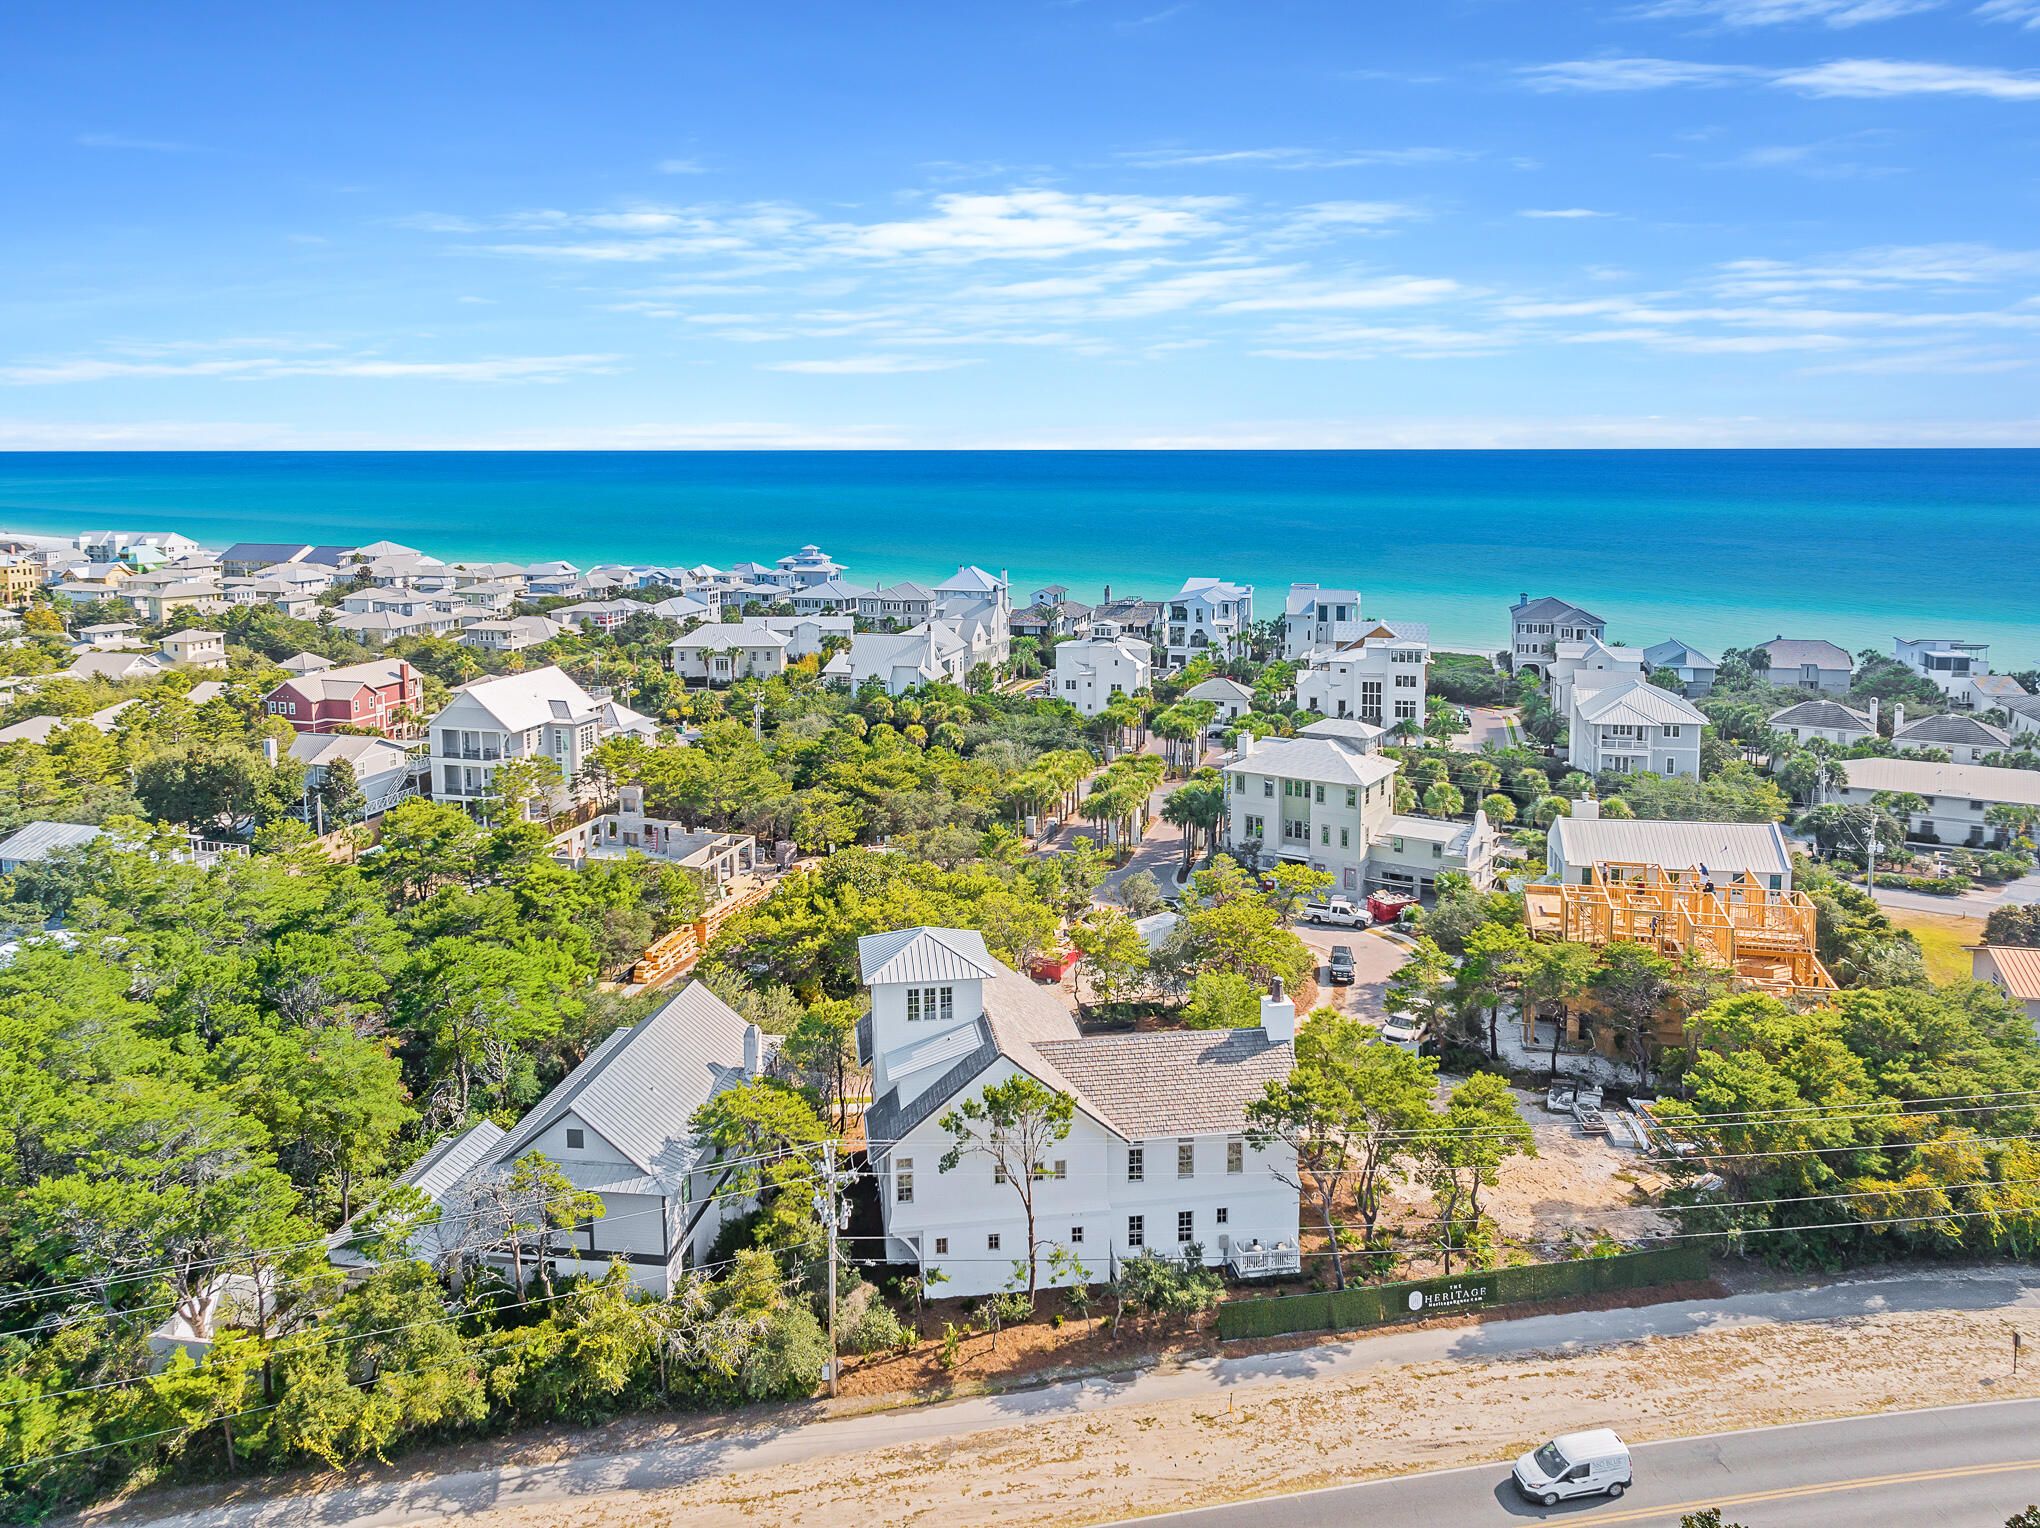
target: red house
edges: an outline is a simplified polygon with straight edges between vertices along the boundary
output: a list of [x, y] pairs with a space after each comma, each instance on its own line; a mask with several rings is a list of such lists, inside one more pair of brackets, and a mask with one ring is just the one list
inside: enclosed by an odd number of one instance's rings
[[[344, 724], [376, 729], [391, 737], [414, 735], [422, 722], [422, 681], [406, 660], [388, 659], [311, 672], [287, 680], [264, 698], [268, 713], [286, 719], [298, 732], [320, 734], [335, 732]], [[409, 707], [402, 721], [395, 715], [400, 707]]]

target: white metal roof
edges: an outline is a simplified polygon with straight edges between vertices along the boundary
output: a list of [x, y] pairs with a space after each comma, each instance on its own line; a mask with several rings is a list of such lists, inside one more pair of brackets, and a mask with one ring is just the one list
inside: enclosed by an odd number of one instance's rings
[[980, 932], [969, 930], [916, 927], [860, 937], [858, 941], [861, 977], [866, 986], [899, 982], [988, 980], [1006, 969], [990, 955]]
[[1873, 792], [1892, 791], [2034, 805], [2040, 805], [2040, 772], [1975, 764], [1936, 763], [1890, 758], [1867, 758], [1841, 761], [1850, 789]]
[[1575, 710], [1582, 720], [1595, 724], [1623, 721], [1661, 725], [1676, 724], [1706, 725], [1706, 715], [1683, 699], [1637, 678], [1629, 681], [1576, 694]]
[[1778, 824], [1703, 821], [1590, 819], [1578, 817], [1556, 818], [1550, 831], [1564, 863], [1577, 866], [1599, 862], [1642, 863], [1677, 869], [1703, 865], [1710, 873], [1723, 874], [1739, 871], [1759, 875], [1788, 875], [1791, 870], [1790, 848]]

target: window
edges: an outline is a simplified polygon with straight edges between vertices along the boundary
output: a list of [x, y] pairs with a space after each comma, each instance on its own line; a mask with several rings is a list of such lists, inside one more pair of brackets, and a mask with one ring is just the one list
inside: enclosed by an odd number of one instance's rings
[[948, 1251], [948, 1237], [936, 1237], [934, 1246], [934, 1250], [937, 1255], [946, 1255]]
[[909, 987], [906, 994], [907, 1010], [906, 1017], [909, 1022], [918, 1021], [921, 1017], [921, 988]]
[[1247, 837], [1258, 839], [1265, 837], [1265, 817], [1250, 815], [1245, 818]]
[[1323, 784], [1318, 784], [1315, 788], [1315, 792], [1314, 799], [1316, 804], [1324, 804], [1326, 800], [1325, 788]]
[[1084, 1228], [1080, 1226], [1071, 1226], [1068, 1240], [1071, 1245], [1081, 1245], [1084, 1240]]
[[1349, 847], [1350, 829], [1343, 827], [1339, 829], [1339, 841], [1342, 848]]
[[584, 1131], [580, 1129], [568, 1128], [565, 1133], [566, 1145], [568, 1149], [584, 1149]]
[[1077, 682], [1073, 679], [1065, 680], [1065, 689], [1069, 691], [1075, 691], [1078, 687]]
[[1128, 1151], [1127, 1164], [1127, 1182], [1144, 1182], [1144, 1149], [1140, 1147], [1130, 1147]]
[[1330, 834], [1331, 830], [1329, 825], [1322, 825], [1320, 843], [1328, 845], [1330, 841]]
[[1418, 676], [1411, 674], [1398, 674], [1394, 676], [1395, 687], [1400, 688], [1416, 688], [1418, 681]]
[[595, 1250], [595, 1223], [592, 1217], [579, 1220], [575, 1227], [575, 1233], [584, 1238], [583, 1250], [592, 1254]]
[[1195, 1168], [1195, 1158], [1194, 1143], [1193, 1139], [1179, 1139], [1177, 1143], [1177, 1174], [1179, 1178], [1190, 1178], [1194, 1176]]
[[953, 1021], [954, 1013], [953, 987], [945, 986], [940, 989], [940, 1008], [942, 1021], [946, 1023]]
[[1215, 1211], [1215, 1224], [1224, 1225], [1229, 1224], [1229, 1209], [1225, 1207], [1218, 1207]]
[[1178, 1211], [1177, 1222], [1177, 1240], [1179, 1244], [1191, 1242], [1194, 1238], [1194, 1212], [1189, 1210]]
[[897, 1161], [895, 1169], [895, 1198], [897, 1204], [908, 1204], [914, 1201], [914, 1180], [912, 1159], [902, 1158]]
[[1397, 720], [1412, 720], [1416, 718], [1417, 712], [1416, 702], [1412, 700], [1396, 700], [1395, 705], [1395, 715]]
[[991, 1252], [998, 1252], [1001, 1247], [1001, 1238], [1000, 1233], [989, 1233], [986, 1240], [987, 1250]]
[[1433, 859], [1442, 859], [1443, 853], [1443, 845], [1435, 842], [1431, 846], [1431, 851]]
[[1236, 794], [1246, 794], [1247, 782], [1244, 775], [1234, 776], [1234, 789]]
[[1272, 797], [1274, 794], [1274, 783], [1273, 779], [1264, 779], [1263, 784], [1263, 791], [1264, 797]]
[[1682, 738], [1683, 730], [1682, 725], [1664, 725], [1661, 730], [1663, 738], [1672, 739]]
[[1008, 1181], [1005, 1166], [1001, 1163], [995, 1163], [993, 1169], [993, 1180], [996, 1185], [1004, 1185]]
[[1244, 1169], [1244, 1142], [1238, 1138], [1227, 1141], [1226, 1170], [1228, 1174], [1241, 1174]]
[[1346, 799], [1345, 805], [1349, 808], [1354, 808], [1357, 804], [1357, 789], [1349, 787], [1345, 791]]
[[1130, 1247], [1140, 1247], [1144, 1245], [1144, 1217], [1140, 1215], [1128, 1216], [1127, 1229], [1127, 1242]]
[[1065, 1180], [1067, 1176], [1067, 1164], [1066, 1159], [1056, 1159], [1053, 1164], [1052, 1177], [1057, 1180]]

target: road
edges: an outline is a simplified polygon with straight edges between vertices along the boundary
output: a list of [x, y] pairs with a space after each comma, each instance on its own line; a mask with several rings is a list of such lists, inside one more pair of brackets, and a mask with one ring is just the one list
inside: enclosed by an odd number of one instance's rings
[[[1385, 985], [1389, 976], [1408, 959], [1407, 948], [1369, 930], [1321, 926], [1299, 921], [1292, 930], [1313, 951], [1318, 968], [1321, 1001], [1353, 1013], [1379, 1017], [1385, 1014]], [[1331, 986], [1326, 967], [1332, 945], [1343, 944], [1354, 950], [1355, 982], [1348, 987]]]
[[[1131, 1406], [1205, 1397], [1272, 1383], [1360, 1374], [1379, 1367], [1576, 1352], [1616, 1343], [1781, 1322], [1829, 1321], [1882, 1311], [1961, 1310], [2040, 1318], [2040, 1271], [1994, 1268], [1861, 1281], [1625, 1309], [1577, 1312], [1466, 1326], [1398, 1331], [1300, 1350], [1212, 1359], [891, 1411], [828, 1417], [820, 1404], [678, 1421], [664, 1436], [613, 1452], [581, 1452], [543, 1463], [432, 1472], [429, 1460], [385, 1476], [314, 1492], [285, 1492], [272, 1483], [261, 1496], [179, 1510], [176, 1502], [137, 1502], [119, 1511], [118, 1520], [188, 1528], [383, 1528], [496, 1508], [568, 1502], [622, 1492], [680, 1487], [700, 1479]], [[1837, 1475], [1878, 1475], [1950, 1464], [1937, 1454], [1921, 1462], [1923, 1438], [1916, 1432], [1867, 1466], [1836, 1459]], [[1543, 1514], [1518, 1502], [1499, 1508], [1492, 1488], [1504, 1471], [1489, 1469], [1392, 1482], [1414, 1490], [1465, 1477], [1486, 1481], [1481, 1509], [1493, 1516]], [[1626, 1523], [1620, 1513], [1687, 1497], [1666, 1495], [1648, 1460], [1639, 1465], [1636, 1499], [1594, 1510]], [[1444, 1510], [1427, 1518], [1390, 1516], [1379, 1521], [1423, 1521], [1447, 1528], [1475, 1519]], [[1255, 1505], [1257, 1515], [1289, 1510], [1307, 1496]], [[2040, 1500], [2040, 1478], [2015, 1477], [2025, 1500]], [[1980, 1528], [2003, 1521], [2001, 1514], [1950, 1519]], [[1256, 1528], [1326, 1518], [1257, 1518]], [[2040, 1438], [2017, 1457], [2040, 1456]]]
[[1683, 1514], [1720, 1507], [1724, 1521], [1756, 1528], [1924, 1528], [1932, 1523], [1992, 1528], [2040, 1497], [2040, 1401], [2020, 1400], [1837, 1420], [1638, 1445], [1632, 1452], [1635, 1485], [1623, 1499], [1566, 1502], [1549, 1509], [1522, 1500], [1503, 1465], [1479, 1466], [1137, 1520], [1193, 1528], [1328, 1528], [1356, 1523], [1497, 1524], [1525, 1521], [1576, 1521], [1584, 1528], [1677, 1528]]
[[1524, 741], [1517, 727], [1518, 714], [1514, 709], [1472, 707], [1468, 709], [1472, 725], [1469, 732], [1453, 739], [1450, 746], [1457, 751], [1478, 752], [1490, 741], [1498, 748], [1508, 748]]
[[1994, 909], [2007, 903], [2029, 904], [2040, 902], [2040, 874], [2031, 874], [1998, 888], [1977, 890], [1953, 896], [1914, 892], [1896, 888], [1878, 887], [1873, 894], [1878, 903], [1890, 907], [1968, 917], [1985, 918]]

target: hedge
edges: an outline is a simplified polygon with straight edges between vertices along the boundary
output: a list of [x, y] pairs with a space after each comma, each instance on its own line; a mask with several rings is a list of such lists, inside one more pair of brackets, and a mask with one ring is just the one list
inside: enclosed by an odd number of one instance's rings
[[1676, 1283], [1710, 1276], [1707, 1254], [1697, 1248], [1679, 1247], [1632, 1254], [1495, 1269], [1454, 1277], [1381, 1285], [1354, 1286], [1342, 1291], [1225, 1302], [1219, 1309], [1219, 1334], [1225, 1341], [1317, 1330], [1347, 1330], [1420, 1315], [1462, 1312], [1496, 1306]]

